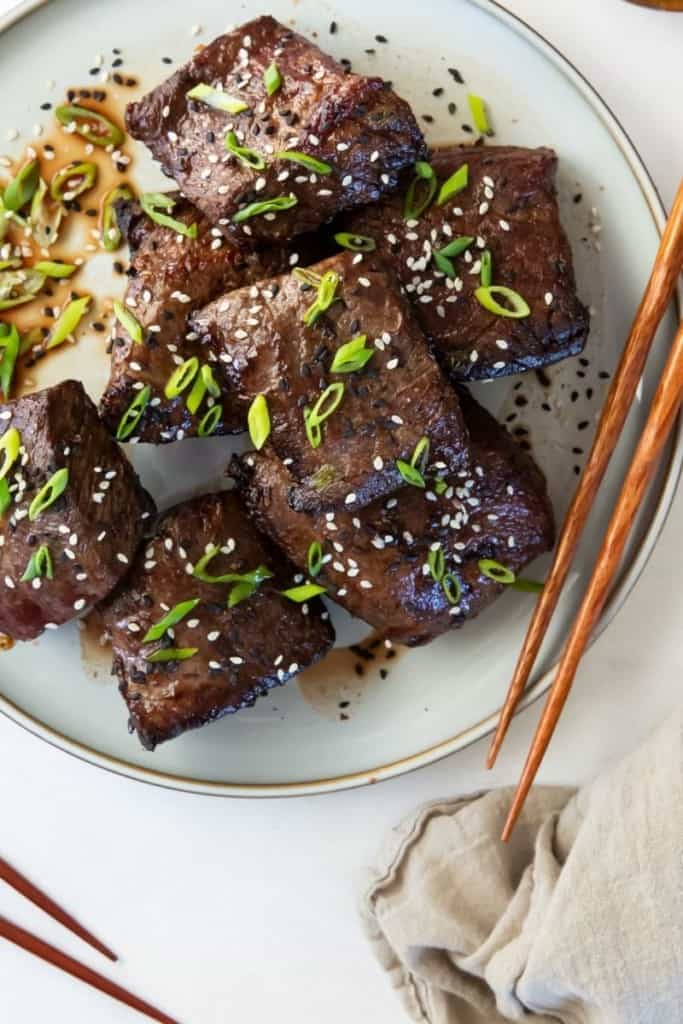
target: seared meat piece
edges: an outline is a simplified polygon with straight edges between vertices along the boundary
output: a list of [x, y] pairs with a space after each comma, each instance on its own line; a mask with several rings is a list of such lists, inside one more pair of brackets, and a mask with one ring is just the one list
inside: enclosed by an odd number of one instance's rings
[[[359, 512], [338, 511], [333, 519], [296, 513], [290, 509], [285, 496], [289, 485], [287, 469], [271, 455], [252, 452], [233, 459], [232, 472], [240, 479], [245, 503], [258, 526], [269, 534], [301, 569], [307, 566], [309, 546], [318, 541], [328, 559], [315, 581], [328, 587], [329, 596], [392, 640], [410, 645], [423, 644], [480, 613], [505, 587], [484, 575], [478, 562], [490, 558], [516, 573], [553, 544], [553, 515], [542, 474], [531, 458], [516, 445], [504, 428], [469, 396], [462, 394], [462, 405], [471, 439], [470, 468], [450, 478], [448, 489], [437, 495], [432, 483], [427, 491], [408, 485], [388, 500], [377, 501]], [[429, 566], [430, 555], [437, 564], [443, 554], [451, 603], [441, 583], [435, 581]]]
[[[272, 424], [271, 443], [280, 458], [288, 461], [292, 480], [288, 495], [293, 508], [301, 510], [342, 505], [356, 509], [403, 484], [396, 460], [409, 462], [420, 439], [429, 438], [431, 460], [452, 471], [463, 467], [466, 459], [466, 435], [457, 397], [440, 372], [389, 267], [381, 261], [347, 252], [306, 270], [319, 278], [333, 272], [339, 276], [334, 302], [309, 326], [303, 320], [316, 298], [317, 289], [301, 281], [296, 272], [260, 284], [257, 298], [249, 288], [221, 297], [191, 317], [191, 326], [201, 337], [244, 409], [260, 394], [266, 397]], [[351, 372], [332, 372], [333, 358], [348, 341], [364, 336], [372, 355], [362, 368]], [[320, 438], [308, 437], [304, 410], [327, 412], [343, 389], [339, 405], [320, 425]]]
[[[76, 618], [108, 594], [128, 570], [155, 506], [123, 453], [106, 431], [80, 382], [68, 381], [0, 407], [0, 443], [10, 462], [20, 439], [21, 448], [0, 487], [0, 510], [9, 499], [4, 519], [0, 518], [0, 630], [18, 640], [31, 640], [44, 631]], [[0, 468], [6, 465], [0, 451]], [[52, 489], [42, 491], [51, 479]]]
[[[115, 325], [110, 380], [101, 400], [101, 413], [111, 432], [115, 435], [126, 412], [144, 387], [150, 386], [148, 403], [131, 436], [141, 442], [159, 444], [194, 436], [215, 398], [207, 394], [194, 415], [187, 409], [189, 387], [177, 397], [166, 399], [164, 390], [170, 377], [185, 360], [202, 355], [196, 343], [187, 337], [186, 318], [192, 309], [209, 301], [215, 296], [271, 274], [282, 271], [288, 266], [291, 250], [281, 246], [265, 249], [258, 253], [245, 253], [228, 243], [190, 203], [175, 196], [173, 218], [185, 224], [197, 224], [197, 239], [187, 238], [170, 228], [157, 224], [144, 214], [136, 203], [121, 202], [117, 210], [119, 223], [126, 235], [131, 249], [131, 272], [125, 302], [143, 329], [143, 344], [135, 343], [120, 322]], [[242, 420], [228, 402], [222, 402], [223, 411], [212, 434], [232, 433], [243, 429]]]
[[[144, 747], [152, 750], [157, 744], [255, 703], [256, 698], [321, 658], [334, 641], [334, 633], [320, 599], [301, 605], [281, 596], [279, 591], [292, 586], [294, 571], [278, 550], [251, 525], [233, 492], [206, 495], [173, 508], [162, 518], [155, 536], [138, 557], [126, 582], [103, 608], [105, 624], [112, 638], [115, 671], [134, 726]], [[211, 577], [232, 573], [244, 575], [264, 566], [274, 575], [255, 586], [252, 595], [245, 594], [243, 583], [205, 583], [191, 575], [211, 544], [220, 550], [202, 570]], [[186, 606], [184, 616], [156, 639], [145, 644], [146, 633], [181, 603], [197, 600], [196, 606]], [[229, 609], [229, 599], [242, 598]]]
[[[212, 41], [165, 82], [127, 109], [126, 122], [132, 135], [147, 145], [164, 170], [213, 223], [223, 223], [235, 239], [246, 245], [261, 240], [282, 240], [318, 227], [343, 209], [377, 200], [383, 194], [396, 186], [399, 172], [424, 154], [424, 140], [408, 105], [381, 79], [346, 74], [342, 66], [306, 39], [266, 15]], [[249, 204], [293, 195], [297, 203], [282, 213], [258, 213], [244, 220], [234, 215]], [[274, 64], [282, 84], [269, 96], [263, 74]], [[303, 155], [304, 162], [279, 157], [282, 151]], [[204, 100], [187, 96], [198, 88], [208, 92]], [[221, 102], [238, 113], [215, 108]]]
[[[402, 192], [378, 206], [367, 207], [350, 218], [344, 228], [376, 239], [378, 250], [390, 260], [414, 302], [416, 314], [444, 369], [456, 381], [484, 379], [535, 369], [581, 352], [589, 332], [589, 314], [576, 295], [571, 250], [560, 221], [555, 188], [556, 156], [552, 150], [486, 146], [445, 148], [434, 153], [431, 163], [441, 185], [465, 163], [468, 167], [469, 185], [441, 205], [435, 201], [416, 222], [405, 223], [402, 204], [411, 176], [404, 179]], [[481, 305], [474, 293], [481, 283], [478, 270], [484, 249], [492, 254], [492, 283], [514, 289], [528, 304], [531, 314], [520, 320], [493, 314]], [[431, 254], [468, 235], [474, 241], [464, 253], [451, 259], [455, 276], [449, 277], [437, 267]]]

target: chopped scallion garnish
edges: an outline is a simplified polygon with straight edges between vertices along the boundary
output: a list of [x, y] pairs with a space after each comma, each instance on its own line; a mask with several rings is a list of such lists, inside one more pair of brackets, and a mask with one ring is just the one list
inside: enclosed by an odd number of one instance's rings
[[36, 191], [32, 198], [28, 220], [33, 241], [42, 248], [47, 248], [51, 246], [57, 241], [59, 230], [65, 211], [61, 203], [51, 201], [47, 198], [48, 192], [48, 186], [41, 177]]
[[272, 213], [274, 214], [291, 208], [297, 205], [298, 199], [294, 194], [287, 196], [282, 196], [258, 202], [252, 202], [237, 212], [232, 219], [233, 223], [241, 223], [256, 216], [264, 215]]
[[113, 301], [113, 307], [116, 318], [126, 331], [135, 344], [141, 344], [143, 341], [143, 329], [136, 317], [132, 314], [128, 308], [118, 301]]
[[[418, 161], [415, 165], [415, 176], [410, 184], [405, 198], [403, 216], [406, 221], [417, 220], [432, 202], [437, 188], [437, 180], [436, 175], [431, 165], [424, 161]], [[422, 194], [418, 199], [417, 195], [419, 189]]]
[[2, 203], [5, 210], [15, 213], [19, 211], [31, 200], [39, 185], [40, 175], [38, 161], [34, 159], [24, 165], [13, 180], [7, 185], [2, 195]]
[[237, 114], [249, 109], [248, 104], [239, 98], [231, 96], [221, 90], [213, 88], [203, 83], [200, 83], [185, 93], [187, 98], [200, 101], [213, 108], [232, 114]]
[[148, 630], [143, 639], [142, 643], [150, 643], [159, 640], [164, 636], [168, 629], [180, 622], [196, 607], [199, 602], [200, 598], [197, 598], [176, 604], [162, 619]]
[[20, 338], [16, 325], [10, 325], [7, 333], [0, 336], [0, 391], [6, 400], [10, 400], [11, 387], [17, 359], [20, 351]]
[[435, 582], [441, 582], [444, 576], [445, 570], [445, 557], [443, 549], [440, 544], [436, 549], [430, 549], [428, 555], [428, 563], [431, 574]]
[[514, 589], [523, 592], [540, 593], [544, 587], [544, 583], [539, 581], [517, 577], [511, 587]]
[[318, 448], [322, 440], [322, 433], [321, 426], [332, 414], [337, 408], [342, 400], [345, 388], [344, 382], [336, 382], [325, 389], [311, 409], [304, 409], [304, 421], [308, 440], [313, 448]]
[[422, 436], [416, 445], [410, 460], [411, 467], [416, 468], [422, 473], [425, 472], [429, 458], [430, 444], [428, 437]]
[[19, 431], [15, 428], [11, 427], [0, 436], [0, 455], [2, 455], [3, 460], [0, 466], [0, 481], [4, 480], [18, 457], [21, 445], [21, 436]]
[[0, 518], [3, 517], [11, 505], [12, 501], [12, 497], [7, 480], [3, 479], [0, 482]]
[[33, 554], [29, 560], [25, 571], [19, 582], [31, 582], [36, 579], [42, 578], [53, 579], [53, 565], [51, 555], [47, 545], [41, 545]]
[[476, 129], [483, 135], [488, 135], [492, 134], [486, 110], [485, 102], [480, 96], [473, 94], [468, 94], [468, 101]]
[[468, 186], [468, 175], [469, 173], [468, 164], [465, 163], [458, 168], [441, 186], [437, 200], [437, 206], [443, 205], [447, 201]]
[[206, 364], [201, 366], [200, 372], [196, 375], [192, 389], [186, 403], [188, 409], [192, 415], [196, 414], [207, 392], [213, 397], [218, 397], [220, 394], [220, 389], [216, 381], [211, 367]]
[[263, 79], [268, 96], [274, 95], [280, 89], [283, 80], [279, 70], [275, 62], [272, 62], [265, 71], [263, 75]]
[[310, 577], [315, 578], [320, 572], [322, 568], [324, 555], [322, 544], [318, 541], [313, 541], [309, 546], [307, 554], [307, 563], [308, 573]]
[[[185, 237], [193, 239], [197, 238], [197, 223], [192, 223], [188, 225], [170, 216], [169, 213], [174, 209], [176, 202], [173, 198], [162, 193], [144, 193], [140, 198], [140, 206], [153, 222], [166, 227]], [[167, 211], [166, 213], [159, 211]]]
[[462, 254], [475, 240], [473, 236], [459, 236], [453, 240], [444, 247], [438, 250], [433, 251], [432, 256], [435, 264], [439, 270], [450, 278], [455, 278], [457, 275], [452, 259]]
[[413, 466], [400, 459], [396, 461], [396, 466], [401, 476], [407, 484], [421, 488], [425, 488], [425, 481], [421, 473]]
[[374, 348], [366, 348], [367, 335], [360, 335], [341, 346], [336, 352], [330, 368], [330, 372], [341, 373], [351, 373], [361, 370], [374, 355]]
[[232, 154], [243, 165], [253, 170], [261, 170], [266, 167], [266, 162], [263, 156], [255, 150], [240, 145], [237, 139], [235, 132], [231, 130], [227, 132], [224, 142], [226, 150]]
[[116, 435], [117, 440], [124, 441], [128, 439], [134, 432], [151, 398], [151, 386], [147, 385], [139, 392], [129, 406], [119, 422]]
[[78, 299], [70, 301], [64, 309], [55, 323], [48, 337], [44, 347], [46, 351], [61, 345], [76, 329], [84, 316], [90, 304], [91, 297], [87, 295]]
[[325, 272], [320, 279], [317, 288], [317, 294], [316, 298], [312, 304], [306, 311], [303, 317], [303, 322], [308, 326], [312, 325], [339, 298], [336, 293], [341, 280], [338, 273], [330, 270]]
[[332, 166], [305, 153], [294, 150], [277, 151], [274, 155], [275, 159], [290, 161], [300, 165], [307, 169], [322, 175], [326, 175], [332, 172]]
[[112, 252], [119, 248], [123, 240], [122, 233], [117, 221], [116, 206], [117, 202], [124, 200], [133, 200], [133, 193], [127, 185], [122, 185], [114, 188], [106, 193], [102, 201], [100, 219], [100, 229], [102, 245], [106, 251]]
[[45, 276], [34, 269], [23, 269], [8, 269], [0, 272], [0, 311], [5, 310], [32, 301], [45, 283]]
[[198, 653], [198, 648], [177, 648], [170, 647], [166, 648], [162, 648], [145, 657], [147, 661], [153, 663], [159, 663], [188, 660]]
[[210, 563], [221, 553], [221, 548], [211, 543], [206, 549], [205, 553], [193, 568], [193, 576], [203, 582], [211, 584], [217, 584], [241, 582], [247, 582], [255, 584], [259, 584], [273, 575], [268, 568], [262, 565], [247, 574], [240, 574], [232, 572], [216, 576], [209, 575], [207, 569]]
[[507, 584], [513, 584], [516, 579], [515, 573], [510, 569], [494, 559], [481, 559], [478, 563], [479, 570], [486, 577], [498, 583]]
[[354, 252], [369, 253], [375, 251], [376, 247], [376, 243], [374, 239], [368, 236], [361, 235], [345, 232], [339, 232], [334, 235], [334, 240], [343, 248]]
[[32, 501], [29, 507], [28, 517], [29, 521], [33, 522], [58, 500], [65, 491], [69, 481], [69, 472], [68, 468], [62, 468], [54, 473], [47, 483], [41, 488]]
[[167, 382], [164, 390], [165, 396], [169, 400], [177, 397], [185, 391], [193, 381], [199, 370], [199, 361], [197, 357], [191, 357], [180, 365], [173, 373]]
[[[491, 285], [487, 287], [481, 286], [475, 290], [475, 296], [481, 305], [490, 312], [499, 316], [516, 319], [528, 317], [531, 312], [529, 305], [517, 292], [507, 287], [498, 285]], [[504, 306], [496, 300], [495, 295], [501, 295], [510, 305]]]
[[216, 404], [207, 411], [200, 422], [197, 430], [198, 436], [203, 437], [211, 436], [216, 430], [223, 414], [223, 410], [222, 405]]
[[97, 165], [91, 162], [73, 162], [58, 170], [51, 179], [49, 189], [51, 197], [56, 201], [63, 202], [68, 202], [92, 188], [97, 181], [98, 171]]
[[259, 394], [251, 403], [248, 414], [248, 424], [249, 432], [252, 443], [257, 450], [261, 449], [270, 435], [271, 429], [271, 423], [269, 410], [267, 400], [263, 394]]
[[449, 604], [456, 607], [460, 602], [462, 595], [462, 589], [460, 581], [452, 572], [448, 572], [442, 578], [440, 582], [444, 594]]
[[326, 592], [326, 588], [317, 584], [303, 584], [280, 592], [282, 596], [296, 603], [303, 603]]
[[481, 286], [489, 288], [492, 283], [493, 268], [492, 263], [492, 255], [490, 250], [486, 249], [481, 253], [480, 262], [481, 260], [480, 276]]
[[49, 278], [56, 279], [65, 279], [71, 276], [77, 269], [76, 264], [69, 264], [46, 260], [37, 262], [34, 266], [33, 269]]
[[125, 136], [122, 130], [104, 115], [87, 107], [75, 105], [64, 105], [56, 108], [55, 114], [60, 123], [68, 127], [73, 126], [73, 130], [94, 145], [101, 147], [118, 146], [124, 141]]

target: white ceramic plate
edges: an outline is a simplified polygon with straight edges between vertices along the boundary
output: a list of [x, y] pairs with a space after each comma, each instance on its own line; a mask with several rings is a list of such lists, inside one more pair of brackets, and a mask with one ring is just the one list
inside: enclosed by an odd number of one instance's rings
[[[515, 426], [526, 426], [537, 458], [547, 475], [559, 521], [576, 481], [574, 447], [588, 448], [607, 381], [599, 373], [613, 370], [653, 260], [663, 220], [661, 203], [637, 153], [610, 111], [580, 75], [546, 42], [490, 0], [431, 0], [427, 9], [407, 4], [345, 0], [342, 10], [319, 0], [269, 0], [268, 11], [318, 40], [337, 57], [350, 57], [356, 71], [383, 74], [411, 102], [416, 113], [432, 115], [433, 124], [422, 122], [431, 141], [466, 140], [467, 90], [485, 95], [492, 110], [497, 142], [553, 146], [560, 155], [560, 192], [564, 219], [573, 247], [581, 296], [593, 311], [593, 331], [585, 354], [589, 366], [572, 359], [549, 371], [553, 386], [544, 389], [534, 374], [476, 387], [474, 394], [501, 418], [517, 410]], [[102, 659], [83, 658], [77, 624], [0, 656], [0, 710], [36, 734], [96, 764], [141, 780], [199, 792], [229, 795], [293, 794], [338, 789], [399, 774], [461, 748], [492, 728], [531, 612], [531, 596], [510, 592], [477, 621], [429, 646], [381, 664], [391, 670], [384, 680], [375, 666], [361, 679], [334, 656], [313, 682], [293, 682], [259, 701], [255, 707], [146, 753], [126, 730], [126, 710]], [[113, 46], [123, 50], [124, 72], [137, 75], [146, 90], [168, 73], [162, 55], [185, 61], [195, 44], [263, 11], [258, 1], [205, 0], [198, 6], [134, 0], [53, 0], [23, 5], [0, 24], [1, 140], [14, 127], [30, 139], [36, 122], [48, 125], [52, 116], [39, 110], [44, 101], [59, 102], [67, 87], [94, 83], [88, 72], [101, 52], [110, 66]], [[674, 327], [673, 309], [661, 328], [644, 378], [526, 697], [527, 703], [543, 692], [641, 428]], [[133, 451], [136, 466], [162, 506], [217, 483], [234, 443], [218, 439]], [[671, 501], [680, 468], [681, 446], [678, 433], [635, 529], [623, 570], [602, 624], [608, 622], [635, 583], [655, 543]], [[93, 333], [43, 365], [39, 384], [79, 375], [97, 399], [107, 376], [102, 337]], [[105, 259], [88, 285], [101, 297], [119, 292]], [[367, 626], [334, 614], [343, 644], [366, 635]], [[140, 153], [135, 179], [149, 188], [164, 184], [159, 173]], [[458, 67], [468, 87], [454, 83], [447, 68]], [[21, 151], [22, 140], [4, 146], [14, 157]], [[542, 577], [548, 562], [533, 566], [533, 575]], [[201, 22], [201, 35], [192, 37], [192, 21]], [[520, 393], [529, 400], [522, 410], [514, 402]], [[455, 117], [447, 112], [449, 100], [459, 106]], [[431, 96], [437, 85], [446, 89], [443, 98]], [[340, 27], [333, 36], [328, 30], [333, 18]]]

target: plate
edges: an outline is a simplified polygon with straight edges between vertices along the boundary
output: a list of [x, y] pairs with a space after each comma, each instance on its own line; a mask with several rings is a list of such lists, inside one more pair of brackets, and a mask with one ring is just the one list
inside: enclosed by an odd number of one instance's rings
[[[638, 154], [611, 112], [577, 71], [532, 29], [489, 1], [430, 0], [429, 16], [418, 19], [412, 5], [346, 0], [339, 10], [318, 0], [271, 0], [269, 10], [363, 73], [382, 73], [413, 106], [431, 142], [467, 141], [467, 91], [486, 97], [499, 143], [554, 146], [560, 157], [559, 187], [563, 217], [574, 251], [580, 294], [593, 311], [593, 328], [585, 355], [548, 370], [549, 385], [533, 374], [474, 387], [475, 396], [514, 429], [522, 429], [546, 475], [559, 521], [563, 517], [583, 456], [589, 446], [603, 397], [652, 264], [664, 218], [661, 203]], [[427, 764], [472, 742], [493, 727], [533, 605], [531, 595], [509, 592], [476, 621], [424, 648], [388, 657], [380, 645], [372, 661], [353, 659], [342, 648], [320, 668], [261, 699], [255, 707], [146, 753], [126, 730], [126, 711], [103, 653], [76, 623], [1, 655], [0, 661], [0, 710], [35, 734], [95, 764], [136, 779], [200, 793], [260, 796], [328, 791], [373, 782]], [[68, 86], [94, 84], [101, 59], [110, 67], [113, 47], [122, 50], [122, 73], [138, 76], [140, 92], [154, 85], [171, 70], [162, 58], [185, 61], [195, 45], [263, 11], [256, 1], [206, 0], [193, 15], [178, 4], [149, 4], [131, 0], [53, 0], [24, 4], [0, 22], [1, 150], [18, 157], [22, 142], [4, 143], [5, 133], [15, 128], [28, 139], [52, 118], [40, 105], [59, 102]], [[547, 689], [550, 671], [577, 605], [622, 478], [635, 447], [676, 324], [673, 308], [662, 326], [566, 588], [525, 697], [526, 704]], [[130, 451], [143, 479], [162, 506], [219, 485], [234, 441], [215, 439]], [[673, 496], [682, 458], [680, 427], [638, 520], [601, 628], [608, 623], [635, 584], [655, 544]], [[70, 376], [79, 376], [97, 399], [106, 379], [108, 363], [101, 334], [86, 332], [77, 343], [42, 363], [36, 387]], [[123, 286], [103, 256], [89, 266], [87, 286], [99, 297], [117, 297]], [[148, 189], [164, 186], [164, 179], [139, 148], [134, 179]], [[367, 626], [335, 612], [341, 648], [366, 636]], [[529, 574], [543, 578], [548, 560], [535, 564]], [[468, 85], [458, 85], [448, 68], [457, 68]]]

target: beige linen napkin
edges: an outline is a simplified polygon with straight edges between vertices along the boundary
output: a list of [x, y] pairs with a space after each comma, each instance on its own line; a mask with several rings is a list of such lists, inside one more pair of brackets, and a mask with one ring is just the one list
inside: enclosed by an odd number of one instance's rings
[[362, 910], [378, 960], [389, 973], [414, 1020], [434, 1024], [485, 1024], [522, 1019], [531, 1024], [683, 1024], [683, 709], [662, 726], [641, 748], [580, 792], [539, 786], [533, 790], [510, 844], [498, 841], [512, 795], [509, 789], [431, 804], [394, 831], [379, 861]]

